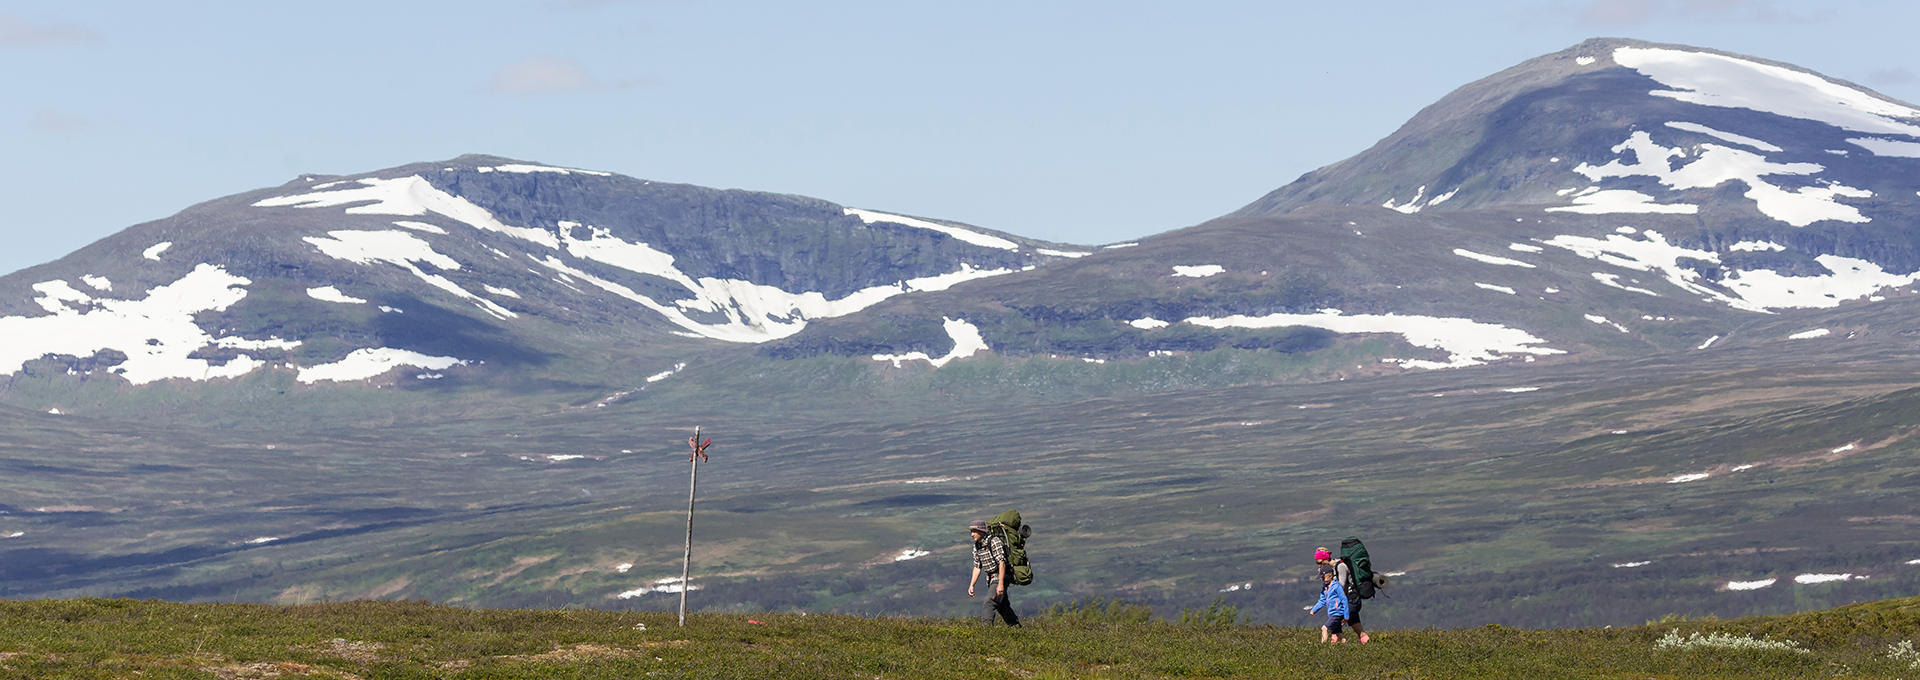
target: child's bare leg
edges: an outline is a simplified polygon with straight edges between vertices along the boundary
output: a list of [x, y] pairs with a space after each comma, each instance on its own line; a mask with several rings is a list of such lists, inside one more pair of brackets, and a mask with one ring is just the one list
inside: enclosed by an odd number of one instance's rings
[[1328, 642], [1329, 636], [1329, 631], [1327, 627], [1323, 625], [1320, 629], [1322, 636], [1322, 642], [1324, 643]]

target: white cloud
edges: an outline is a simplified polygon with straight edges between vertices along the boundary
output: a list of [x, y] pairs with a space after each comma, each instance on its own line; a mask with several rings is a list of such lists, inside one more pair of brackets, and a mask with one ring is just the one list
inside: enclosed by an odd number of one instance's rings
[[64, 24], [36, 25], [24, 17], [8, 14], [0, 14], [0, 47], [37, 47], [68, 44], [86, 44], [102, 42], [97, 33], [87, 28]]
[[501, 68], [491, 77], [491, 88], [495, 93], [510, 94], [539, 94], [584, 91], [603, 89], [610, 86], [594, 78], [579, 62], [569, 58], [550, 55], [537, 55], [514, 62]]

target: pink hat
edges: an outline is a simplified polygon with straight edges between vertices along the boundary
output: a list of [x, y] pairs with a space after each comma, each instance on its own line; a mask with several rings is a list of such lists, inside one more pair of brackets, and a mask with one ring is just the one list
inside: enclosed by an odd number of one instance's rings
[[1325, 550], [1315, 550], [1314, 559], [1318, 560], [1327, 559], [1331, 559], [1331, 554]]

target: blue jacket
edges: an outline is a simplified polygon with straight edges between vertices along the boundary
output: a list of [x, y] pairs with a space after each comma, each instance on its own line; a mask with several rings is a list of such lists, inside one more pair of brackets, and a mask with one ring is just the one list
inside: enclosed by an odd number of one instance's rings
[[1349, 610], [1348, 600], [1341, 585], [1337, 581], [1325, 587], [1319, 600], [1309, 612], [1317, 612], [1324, 607], [1330, 617], [1335, 616], [1345, 618]]

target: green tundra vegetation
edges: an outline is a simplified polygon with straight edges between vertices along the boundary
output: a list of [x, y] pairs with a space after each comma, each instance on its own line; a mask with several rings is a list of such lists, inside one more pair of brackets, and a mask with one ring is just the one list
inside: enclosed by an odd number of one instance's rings
[[298, 605], [196, 604], [118, 599], [0, 601], [0, 678], [843, 678], [1274, 677], [1303, 678], [1920, 678], [1920, 657], [1912, 643], [1920, 631], [1920, 598], [1888, 600], [1796, 614], [1721, 620], [1675, 616], [1626, 627], [1535, 630], [1490, 625], [1476, 628], [1377, 631], [1371, 644], [1322, 645], [1316, 628], [1234, 624], [1234, 612], [1219, 605], [1170, 617], [1149, 617], [1136, 605], [1090, 597], [1053, 607], [1018, 630], [958, 619], [789, 614], [693, 614], [681, 628], [674, 614], [585, 610], [467, 609], [413, 601], [357, 601]]

